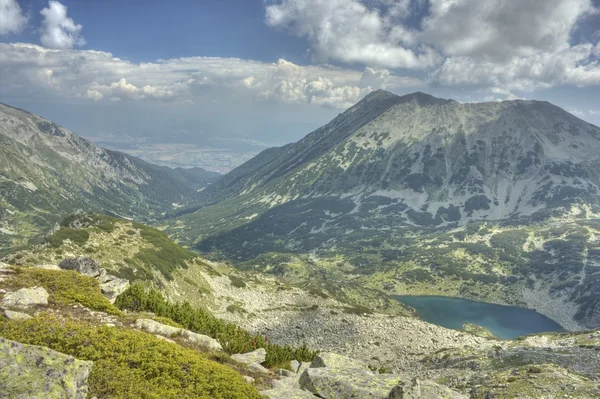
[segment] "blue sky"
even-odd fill
[[[0,101],[33,111],[68,127],[84,137],[112,136],[157,142],[177,141],[236,150],[251,148],[255,150],[294,141],[323,124],[371,91],[381,87],[401,95],[418,90],[460,101],[498,101],[519,98],[548,100],[593,123],[600,125],[600,0],[455,0],[195,0],[154,1],[80,0],[0,0]]]

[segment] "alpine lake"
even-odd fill
[[[394,296],[398,301],[415,309],[424,321],[451,329],[462,330],[465,323],[471,323],[483,327],[500,339],[513,339],[520,336],[544,332],[556,332],[565,331],[560,325],[551,319],[533,310],[512,306],[507,306],[475,301],[452,297],[434,296]]]

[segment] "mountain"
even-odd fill
[[[52,122],[22,110],[0,104],[0,250],[23,244],[29,239],[47,231],[69,213],[77,209],[102,211],[146,220],[156,217],[180,204],[184,204],[200,190],[219,178],[218,174],[198,168],[190,169],[173,169],[153,165],[134,157],[99,147]]]
[[[514,101],[463,104],[418,93],[401,96],[378,90],[295,144],[265,151],[227,175],[216,184],[199,193],[200,209],[170,222],[169,233],[198,249],[288,276],[310,278],[328,273],[329,278],[352,280],[393,293],[420,292],[476,298],[537,308],[572,329],[600,325],[600,293],[594,288],[600,279],[598,248],[600,199],[600,129],[547,102],[518,100]],[[294,263],[265,261],[265,255],[273,253],[298,255]],[[567,307],[577,318],[565,317]],[[542,294],[550,298],[546,301],[538,301]]]

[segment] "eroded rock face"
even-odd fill
[[[78,257],[74,258],[66,258],[61,261],[58,266],[64,270],[73,270],[85,275],[93,277],[99,277],[104,270],[101,266],[99,262],[93,259],[85,257]]]
[[[0,338],[0,397],[13,398],[52,398],[85,399],[88,392],[87,381],[93,362],[79,360],[69,356],[44,347],[28,345]]]
[[[165,337],[172,337],[179,336],[194,344],[206,347],[207,348],[215,350],[222,350],[222,347],[218,341],[210,337],[192,332],[184,329],[163,324],[151,319],[138,319],[135,324],[136,328],[157,335]]]
[[[267,352],[264,348],[260,348],[254,351],[242,354],[235,354],[231,356],[232,359],[240,363],[244,364],[249,365],[253,363],[263,363],[266,359]]]
[[[3,308],[13,309],[26,308],[32,306],[44,306],[48,305],[48,301],[49,293],[42,287],[32,287],[30,288],[23,288],[13,292],[5,294],[5,295],[0,304]]]

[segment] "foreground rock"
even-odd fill
[[[265,349],[260,348],[254,351],[242,354],[235,354],[231,356],[232,359],[238,362],[243,364],[248,365],[255,363],[259,364],[265,362],[267,353]]]
[[[83,399],[87,397],[88,389],[87,381],[93,363],[88,361],[82,361],[44,347],[28,345],[0,338],[0,397],[13,398],[54,398]]]
[[[119,278],[115,276],[110,275],[106,275],[100,279],[100,287],[103,294],[111,303],[115,302],[117,297],[126,290],[130,285],[129,281],[124,279]]]
[[[31,319],[31,316],[25,313],[18,312],[9,310],[4,310],[3,315],[9,320],[24,320]]]
[[[73,258],[65,258],[59,263],[58,268],[64,270],[71,270],[76,271],[81,274],[96,278],[99,282],[102,293],[111,303],[114,303],[117,297],[127,289],[130,285],[128,280],[122,279],[112,275],[108,274],[98,261],[85,257],[77,257]]]
[[[214,350],[222,350],[222,347],[218,341],[210,337],[192,332],[184,329],[163,324],[151,319],[138,319],[135,324],[135,327],[141,330],[157,335],[170,338],[179,336],[194,344]]]
[[[26,308],[32,306],[47,306],[49,294],[43,287],[33,287],[29,288],[23,288],[13,292],[5,294],[0,305],[1,307],[10,309],[17,308],[17,309]]]
[[[466,397],[447,388],[430,381],[422,381],[418,380],[408,381],[404,380],[402,376],[389,374],[375,374],[361,362],[347,357],[328,353],[323,353],[316,356],[311,366],[302,373],[299,382],[300,388],[304,389],[321,398],[328,399],[366,398],[373,399],[433,399],[437,398],[454,399],[466,399]]]

